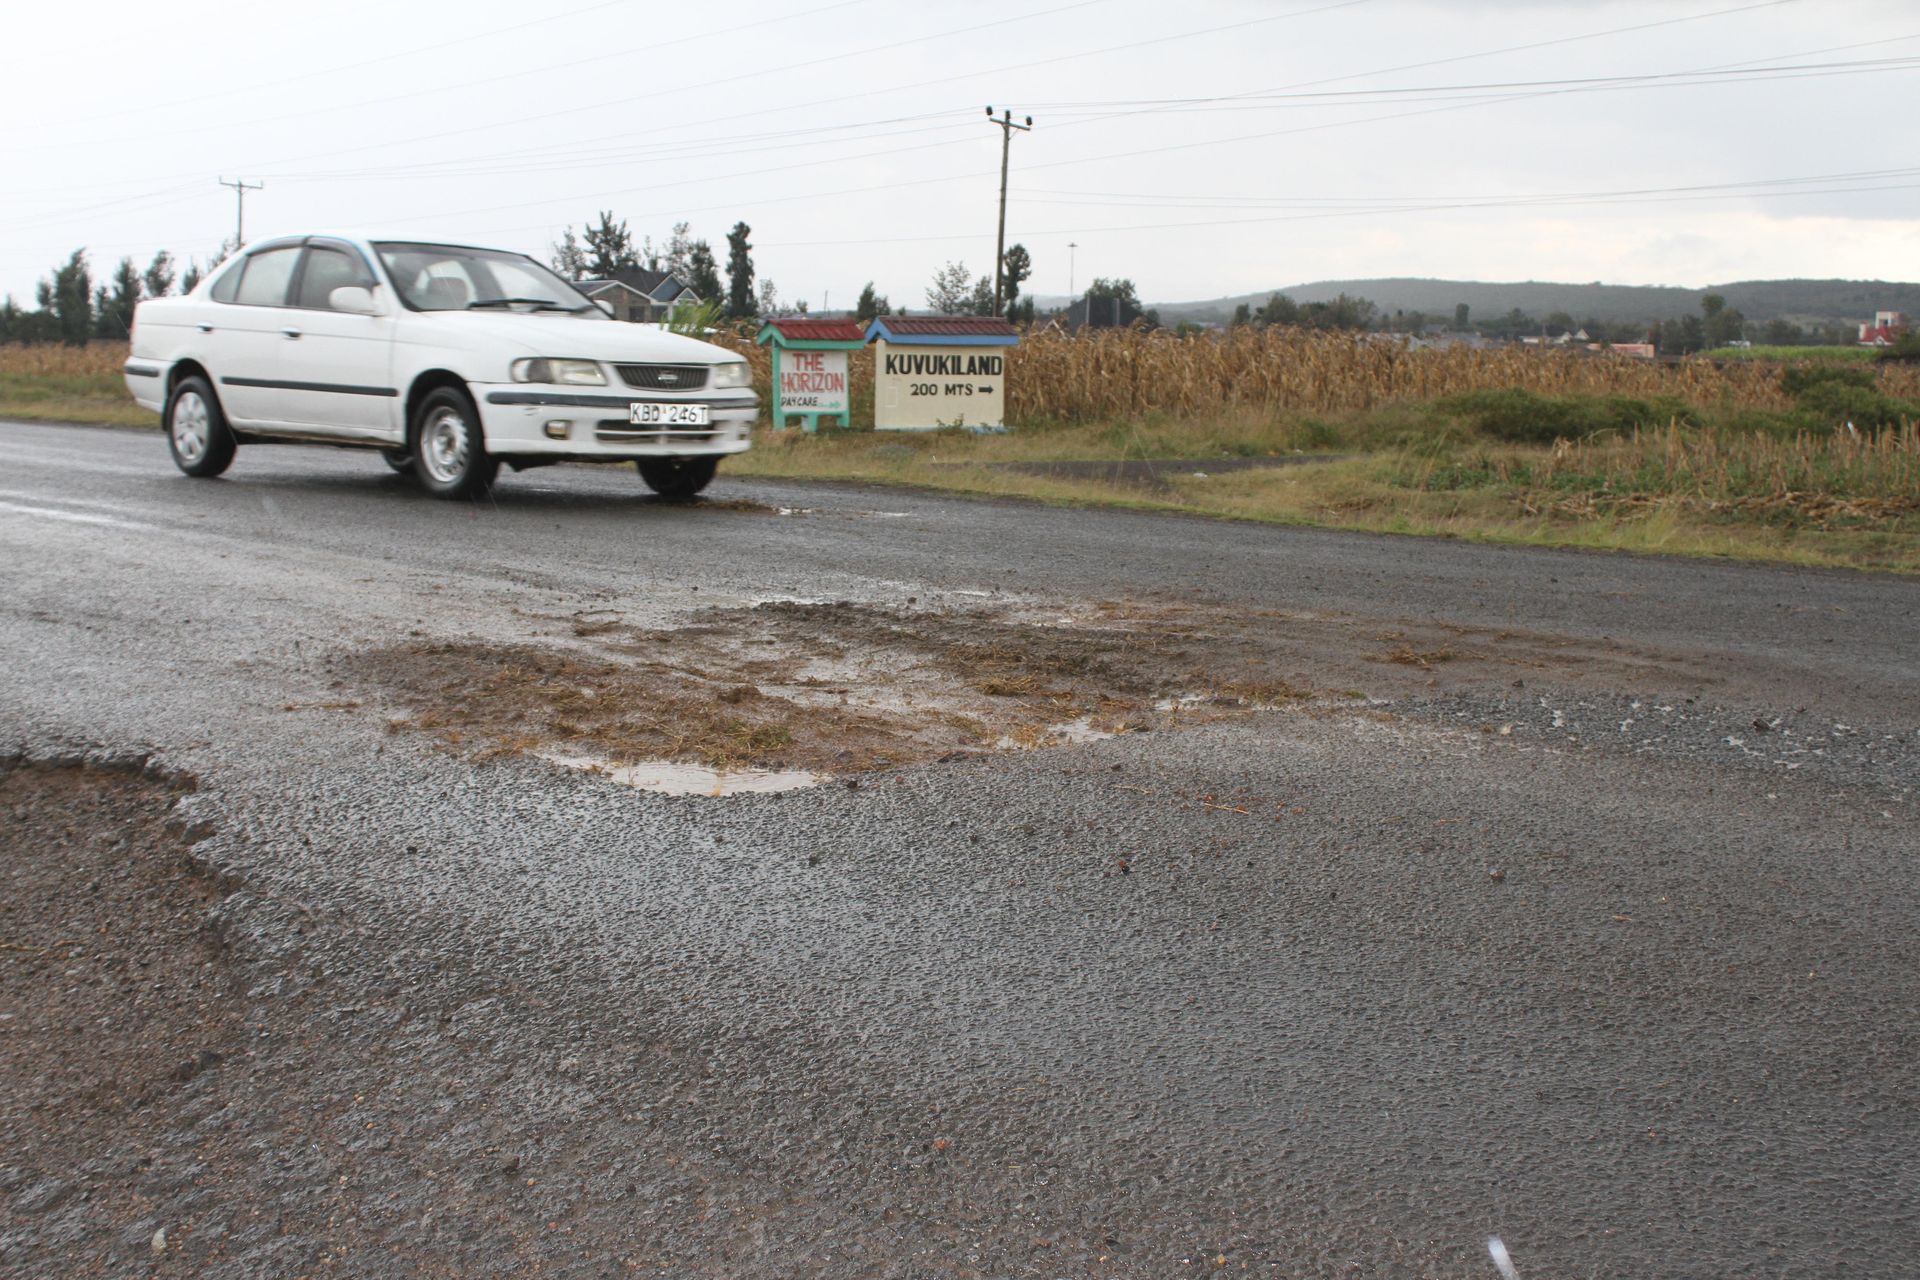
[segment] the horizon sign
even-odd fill
[[[796,349],[783,352],[779,370],[778,408],[780,415],[848,415],[850,411],[848,359],[846,350],[808,350]]]

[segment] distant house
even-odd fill
[[[1909,331],[1909,321],[1903,313],[1892,311],[1877,311],[1872,323],[1864,323],[1859,326],[1859,345],[1882,347],[1893,345]]]
[[[1088,329],[1128,328],[1138,322],[1151,323],[1144,311],[1121,297],[1108,296],[1096,298],[1084,296],[1053,318],[1059,327],[1075,333]]]
[[[702,302],[690,287],[669,273],[641,268],[619,270],[612,277],[575,281],[575,287],[591,299],[608,304],[615,319],[637,323],[657,323],[665,319],[674,307],[681,302]]]

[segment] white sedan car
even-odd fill
[[[125,378],[136,401],[161,413],[175,461],[188,476],[217,476],[231,464],[237,445],[262,441],[303,441],[372,448],[439,497],[469,497],[489,488],[502,461],[517,469],[561,461],[633,461],[646,484],[667,497],[689,497],[705,487],[723,456],[747,450],[757,406],[747,362],[723,348],[656,328],[615,321],[562,278],[526,255],[500,250],[396,238],[309,234],[254,243],[187,295],[145,301],[137,308]]]

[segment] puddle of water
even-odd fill
[[[1161,712],[1171,712],[1190,709],[1210,704],[1214,699],[1211,693],[1191,693],[1173,697],[1159,699],[1154,704],[1154,710]]]
[[[1066,742],[1074,744],[1083,744],[1111,739],[1118,736],[1115,732],[1098,728],[1090,717],[1082,717],[1077,719],[1054,726],[1053,732]]]
[[[650,761],[622,767],[597,758],[554,752],[540,752],[540,758],[563,767],[599,774],[621,785],[668,795],[722,796],[782,792],[818,785],[824,780],[821,776],[803,771],[738,770],[725,772],[696,765],[665,761]]]

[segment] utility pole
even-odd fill
[[[1015,123],[1009,109],[1000,118],[996,118],[990,105],[985,109],[989,122],[1003,130],[1003,148],[994,280],[993,315],[998,318],[1003,312],[1003,279],[1005,244],[1005,224],[1010,146],[1011,136],[1014,131],[1031,131],[1033,125],[1032,116],[1026,116],[1023,123]]]
[[[220,178],[219,185],[233,188],[236,192],[237,207],[236,216],[236,248],[244,246],[244,201],[246,193],[250,190],[262,190],[264,183],[250,183],[237,179],[233,183]]]
[[[1077,242],[1070,242],[1068,247],[1070,251],[1070,274],[1069,307],[1075,295],[1076,275]]]

